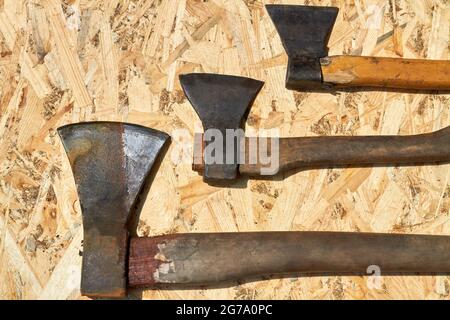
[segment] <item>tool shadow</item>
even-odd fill
[[[308,88],[307,93],[327,93],[335,95],[339,93],[350,93],[373,92],[385,92],[389,93],[410,94],[424,94],[441,95],[450,94],[450,90],[442,90],[420,89],[397,88],[375,87],[338,87],[328,86],[330,87],[318,88]],[[305,92],[305,90],[297,89],[287,89],[292,91],[301,92]]]
[[[303,278],[320,277],[356,276],[360,277],[365,276],[369,278],[377,276],[366,273],[359,273],[351,272],[347,273],[343,272],[335,273],[319,272],[317,273],[293,273],[281,274],[266,276],[259,276],[251,277],[238,281],[226,281],[215,284],[207,285],[183,284],[174,284],[158,285],[150,287],[136,288],[129,289],[129,294],[128,299],[142,299],[145,291],[157,290],[178,291],[197,290],[220,289],[224,289],[231,288],[250,283],[255,282],[271,280],[288,279],[295,281],[299,280]],[[384,273],[380,276],[449,276],[450,272],[440,273],[424,273],[418,272],[414,273],[410,272],[406,273],[392,272],[390,273]]]
[[[376,168],[405,168],[421,166],[426,166],[445,165],[450,163],[450,162],[430,162],[428,163],[424,163],[398,164],[381,164],[347,165],[332,165],[316,166],[305,168],[300,168],[288,170],[284,172],[278,173],[277,175],[273,176],[271,180],[280,181],[298,173],[307,171],[316,170],[346,169]],[[256,177],[251,177],[251,179],[258,180],[268,180],[262,176],[258,176]]]
[[[356,165],[332,165],[316,166],[305,168],[299,168],[283,171],[275,175],[271,176],[239,176],[237,179],[229,181],[204,181],[212,186],[217,187],[225,188],[244,189],[248,187],[248,183],[250,180],[257,181],[282,181],[295,174],[302,172],[314,170],[346,169],[371,168],[404,168],[411,167],[424,166],[443,165],[450,164],[450,162],[429,162],[431,163],[401,164],[378,164]]]

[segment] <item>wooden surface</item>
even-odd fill
[[[80,208],[69,164],[54,129],[60,125],[87,120],[115,120],[136,123],[172,133],[181,128],[190,134],[183,140],[190,142],[199,127],[197,116],[180,90],[177,74],[195,71],[214,72],[249,76],[267,82],[250,113],[246,130],[279,128],[281,136],[416,134],[434,131],[450,125],[450,95],[407,94],[392,92],[366,92],[331,94],[296,93],[284,89],[287,58],[263,4],[276,1],[215,0],[126,0],[122,1],[52,0],[1,0],[0,5],[0,140],[0,299],[79,298],[82,232]],[[239,188],[220,189],[206,185],[191,168],[191,153],[182,164],[174,165],[176,145],[174,141],[161,165],[151,188],[142,203],[142,212],[138,233],[142,236],[182,232],[281,230],[393,232],[450,235],[450,204],[449,165],[399,168],[387,167],[306,171],[270,181],[238,181]],[[330,54],[344,54],[449,60],[449,2],[444,0],[357,0],[311,1],[307,4],[338,5],[342,9],[330,40]],[[248,299],[402,299],[448,299],[450,295],[450,277],[384,277],[375,288],[367,277],[323,277],[261,281],[222,289],[177,291],[151,290],[133,293],[133,297],[149,299],[199,298]],[[303,0],[277,1],[277,3],[304,4]]]

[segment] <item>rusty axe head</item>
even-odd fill
[[[323,89],[321,66],[320,59],[328,56],[328,50],[327,46],[329,38],[338,14],[338,8],[332,7],[300,6],[301,5],[266,5],[267,10],[278,32],[289,59],[286,78],[286,86],[288,89],[297,88],[304,88],[308,90]]]
[[[162,132],[136,125],[110,122],[91,122],[68,125],[59,128],[58,132],[61,138],[71,165],[82,209],[84,234],[81,291],[82,295],[108,297],[120,297],[126,295],[127,280],[126,275],[126,263],[128,247],[128,236],[127,223],[138,195],[158,155],[169,136]]]
[[[220,163],[211,163],[205,162],[204,177],[207,180],[228,180],[237,178],[238,166],[239,145],[236,140],[233,148],[227,148],[226,143],[227,130],[234,131],[240,128],[249,108],[264,84],[263,82],[248,78],[235,76],[211,74],[188,74],[180,76],[180,81],[185,94],[197,113],[202,122],[205,133],[209,130],[214,130],[221,134],[223,143],[223,152]],[[227,162],[225,153],[232,153],[233,161]]]

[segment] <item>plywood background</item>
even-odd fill
[[[265,3],[307,4],[340,6],[341,11],[330,41],[330,53],[436,59],[449,59],[450,3],[446,0],[293,0],[289,1],[237,0],[92,0],[0,0],[0,7],[0,265],[0,298],[9,299],[79,298],[82,230],[80,208],[70,168],[55,129],[62,124],[93,120],[127,121],[167,131],[186,128],[190,142],[199,120],[179,89],[178,74],[190,72],[213,72],[248,76],[267,82],[249,115],[248,128],[279,128],[282,136],[381,134],[414,134],[429,132],[450,125],[450,96],[377,92],[326,94],[297,93],[284,89],[286,57],[277,34],[264,8]],[[449,165],[400,168],[333,169],[300,172],[281,180],[249,181],[246,188],[219,189],[205,185],[187,162],[175,166],[170,157],[177,143],[173,143],[143,204],[139,234],[145,236],[176,232],[274,230],[358,231],[437,234],[450,234],[450,204]],[[325,277],[260,281],[223,289],[180,291],[147,290],[141,296],[147,299],[199,298],[242,299],[402,299],[448,299],[450,295],[450,277],[384,277],[378,287],[370,289],[370,279],[363,277]]]

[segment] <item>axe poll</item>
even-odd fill
[[[396,274],[446,274],[450,272],[450,242],[448,236],[355,233],[321,232],[263,232],[174,234],[151,237],[128,237],[130,216],[133,212],[133,205],[145,180],[169,136],[162,132],[131,124],[104,122],[95,122],[69,125],[58,129],[73,171],[82,210],[84,234],[81,293],[93,297],[124,297],[129,287],[150,287],[188,285],[205,286],[250,281],[264,276],[350,274],[366,274],[369,267],[377,266],[383,275]]]
[[[266,5],[267,10],[277,30],[289,58],[287,67],[286,84],[287,89],[299,90],[322,91],[334,88],[359,87],[378,87],[414,90],[450,90],[450,61],[438,60],[392,58],[357,56],[328,56],[327,45],[338,14],[339,9],[335,7],[326,7],[291,5]]]
[[[216,140],[205,136],[196,139],[194,146],[193,169],[203,174],[204,180],[213,183],[236,179],[238,174],[254,176],[271,175],[261,171],[268,166],[257,159],[250,161],[256,155],[252,155],[250,146],[254,137],[237,138],[227,142],[226,131],[232,132],[241,129],[252,103],[263,86],[263,82],[248,78],[224,75],[198,73],[180,75],[180,83],[186,95],[202,122],[205,131],[215,129],[223,135],[223,148],[210,148],[215,157],[208,156],[206,148]],[[307,169],[348,165],[353,166],[384,165],[404,165],[446,163],[450,161],[450,126],[436,132],[406,136],[348,136],[273,138],[276,143],[265,143],[269,155],[276,151],[278,169],[271,174],[294,169]],[[260,145],[256,145],[256,154],[260,154]],[[215,153],[224,152],[220,157]],[[275,150],[271,149],[272,144],[276,146]]]

